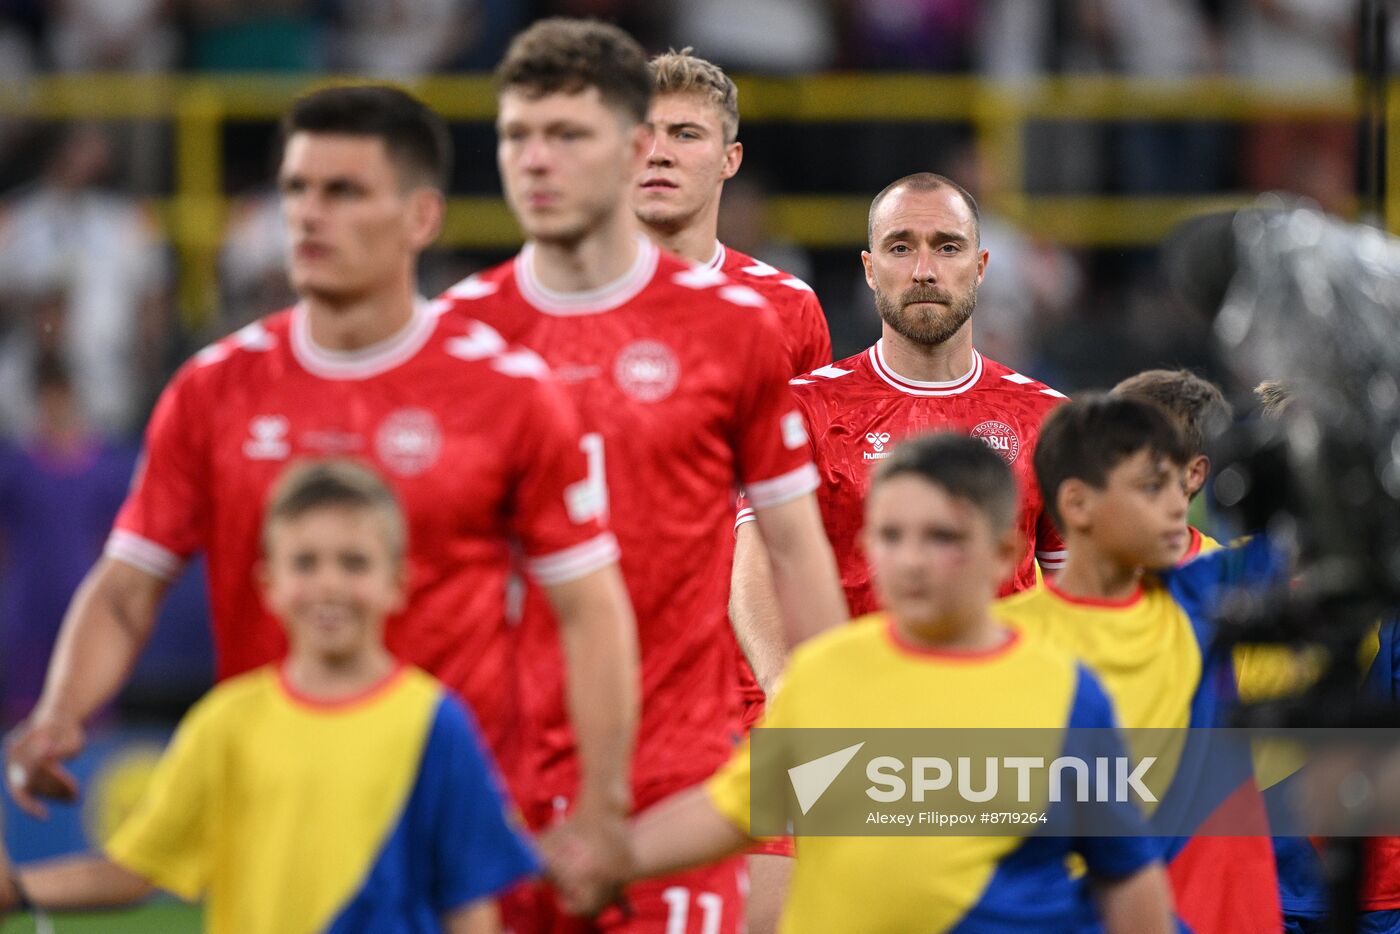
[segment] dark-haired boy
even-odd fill
[[[980,440],[945,433],[914,439],[896,448],[875,474],[867,501],[864,540],[885,610],[798,646],[761,725],[768,728],[888,728],[1111,727],[1113,711],[1096,678],[1064,652],[1006,629],[989,612],[998,587],[1020,560],[1017,484],[1003,460]],[[1100,918],[1085,917],[1085,880],[1071,880],[1064,863],[1074,841],[1033,837],[885,837],[799,836],[795,868],[781,922],[781,931],[881,934],[959,930],[1034,931],[1098,930],[1144,932],[1173,930],[1170,907],[1154,840],[1127,835],[1077,840],[1088,866]],[[632,835],[636,875],[656,874],[718,858],[751,845],[750,751],[747,742],[714,778],[655,806],[636,820]]]
[[[403,505],[412,534],[407,600],[387,631],[389,651],[437,676],[469,704],[510,780],[520,713],[515,633],[506,600],[519,565],[543,589],[555,611],[544,639],[562,646],[572,672],[569,708],[585,760],[589,824],[620,831],[625,810],[600,804],[624,790],[636,709],[635,629],[617,566],[618,546],[601,521],[604,503],[589,472],[589,457],[573,408],[538,356],[511,346],[482,323],[449,315],[416,294],[416,262],[441,229],[450,150],[446,126],[423,102],[391,86],[325,88],[298,99],[284,117],[278,182],[297,306],[261,319],[193,356],[165,388],[147,427],[144,462],[104,551],[69,608],[40,701],[6,748],[11,790],[23,807],[42,814],[39,796],[74,797],[78,788],[60,763],[82,747],[82,723],[123,685],[150,633],[165,589],[195,552],[207,552],[217,679],[223,680],[280,658],[287,645],[281,628],[260,602],[252,572],[259,555],[259,504],[292,458],[354,455],[377,466]]]
[[[1187,457],[1184,471],[1188,501],[1192,501],[1208,481],[1211,464],[1205,448],[1209,437],[1227,427],[1232,417],[1232,410],[1219,388],[1213,383],[1188,370],[1155,369],[1139,373],[1120,382],[1111,391],[1113,395],[1143,400],[1158,405],[1170,416],[1181,434]],[[1219,548],[1219,543],[1193,526],[1188,526],[1189,539],[1179,560],[1183,562]]]
[[[1036,474],[1052,516],[1065,538],[1068,553],[1064,570],[1035,590],[1004,599],[995,607],[998,616],[1024,633],[1047,640],[1075,654],[1100,675],[1125,728],[1184,729],[1225,725],[1223,714],[1237,700],[1230,652],[1213,646],[1211,613],[1225,586],[1261,582],[1275,571],[1266,541],[1260,539],[1241,550],[1227,549],[1177,567],[1188,539],[1186,469],[1189,451],[1169,416],[1155,404],[1116,395],[1084,398],[1057,408],[1044,423],[1035,457]],[[1267,835],[1227,837],[1201,836],[1165,841],[1178,914],[1197,933],[1279,932],[1281,925],[1274,859]],[[1261,805],[1251,779],[1246,779],[1238,797],[1228,799],[1266,833]]]
[[[536,870],[535,858],[505,818],[506,799],[469,713],[437,680],[395,659],[384,646],[385,621],[402,607],[407,589],[405,522],[392,494],[372,471],[344,460],[294,466],[279,482],[266,512],[261,580],[264,601],[285,627],[290,647],[287,659],[223,682],[195,706],[182,722],[141,802],[107,845],[107,857],[83,857],[27,867],[1,881],[0,908],[63,910],[130,904],[159,886],[186,899],[206,898],[206,930],[220,934],[332,931],[398,932],[443,930],[453,934],[479,934],[499,930],[492,896]]]

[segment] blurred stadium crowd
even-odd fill
[[[65,0],[0,0],[0,82],[15,89],[43,75],[91,72],[345,74],[408,81],[430,73],[486,71],[515,32],[540,15],[562,14],[613,19],[654,51],[687,45],[736,74],[800,75],[845,70],[959,74],[1005,82],[1085,73],[1168,79],[1225,76],[1271,84],[1323,85],[1348,79],[1357,69],[1357,16],[1353,5],[1332,0],[561,0]],[[175,254],[148,202],[172,190],[169,128],[144,123],[80,124],[0,118],[0,583],[0,719],[6,727],[32,706],[64,605],[100,549],[127,484],[148,409],[173,369],[199,345],[289,301],[269,169],[272,126],[239,126],[225,132],[226,191],[234,197],[220,260],[221,307],[215,319],[192,329],[174,297]],[[1202,334],[1185,325],[1157,280],[1152,250],[1070,246],[1026,233],[989,210],[981,228],[992,261],[978,303],[978,344],[988,355],[1066,390],[1102,385],[1155,365],[1214,370]],[[1356,213],[1357,129],[1350,121],[1071,123],[1028,127],[1037,157],[1017,186],[1042,194],[1198,194],[1289,189],[1344,217]],[[868,195],[901,173],[929,168],[957,179],[979,196],[1006,184],[1001,167],[977,159],[965,127],[857,124],[749,127],[744,172],[725,188],[721,240],[811,281],[829,315],[836,359],[873,341],[879,325],[853,249],[805,249],[771,234],[765,208],[769,193],[834,192]],[[198,569],[172,599],[132,691],[179,705],[202,687],[208,652]],[[460,127],[454,193],[497,193],[490,127]],[[429,295],[506,254],[439,250],[424,263],[423,292]]]

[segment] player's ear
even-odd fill
[[[989,259],[989,251],[985,249],[980,249],[978,256],[978,269],[977,276],[979,285],[983,280]]]
[[[422,186],[415,189],[410,195],[409,212],[409,241],[416,252],[425,249],[440,235],[445,216],[446,204],[443,194],[435,188]]]
[[[1188,461],[1185,472],[1186,480],[1186,490],[1188,499],[1193,498],[1204,486],[1210,473],[1210,461],[1207,455],[1199,454]]]
[[[724,163],[721,175],[721,180],[727,180],[735,175],[739,169],[743,158],[743,144],[737,141],[726,146]]]
[[[1095,501],[1094,490],[1081,479],[1072,477],[1063,481],[1056,492],[1056,508],[1065,526],[1064,532],[1074,529],[1082,529],[1092,524],[1093,506]]]
[[[873,274],[872,258],[871,253],[867,250],[861,251],[861,257],[867,284],[874,291],[876,286]]]

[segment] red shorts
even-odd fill
[[[544,883],[534,882],[515,888],[500,901],[505,930],[511,934],[686,934],[739,934],[744,930],[745,902],[748,884],[743,857],[733,857],[724,861],[662,878],[645,880],[628,887],[619,903],[590,920],[565,915],[551,891]]]

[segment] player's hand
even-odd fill
[[[5,744],[6,782],[12,797],[25,812],[38,819],[47,819],[48,809],[42,799],[70,802],[77,799],[79,792],[78,781],[62,763],[78,754],[86,742],[82,726],[76,720],[61,716],[30,717],[12,731]]]
[[[617,900],[630,862],[627,844],[627,822],[624,814],[607,808],[589,809],[580,808],[562,824],[545,834],[539,841],[553,883],[558,891],[566,911],[572,914],[592,916]]]
[[[545,863],[546,878],[556,892],[558,901],[569,915],[593,916],[609,904],[611,892],[591,879],[595,876],[594,868],[589,865],[586,848],[580,846],[576,838],[562,828],[557,828],[542,836],[537,842]]]

